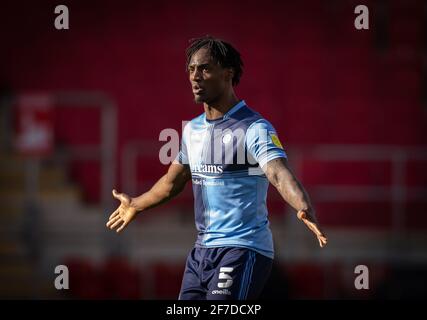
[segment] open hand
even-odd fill
[[[305,211],[304,210],[300,210],[297,214],[298,219],[302,220],[307,226],[316,236],[319,242],[320,247],[324,247],[327,243],[327,238],[320,230],[314,218]]]
[[[127,195],[123,193],[119,193],[114,189],[112,192],[114,198],[115,198],[121,202],[120,206],[111,214],[107,223],[106,226],[112,230],[117,228],[116,232],[121,232],[135,216],[137,212],[137,210],[131,206],[131,198]]]

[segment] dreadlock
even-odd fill
[[[232,68],[234,71],[234,75],[232,81],[232,85],[234,86],[238,84],[240,80],[241,76],[243,72],[243,64],[240,53],[230,44],[220,39],[217,39],[208,35],[203,37],[191,39],[189,47],[186,50],[186,69],[188,69],[189,64],[193,54],[197,52],[200,48],[205,48],[209,50],[210,54],[214,61],[224,68]]]

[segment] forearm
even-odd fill
[[[303,221],[306,226],[316,235],[321,247],[325,246],[327,242],[327,238],[319,228],[314,210],[307,192],[288,166],[286,160],[282,158],[272,160],[267,164],[269,164],[265,169],[268,180],[274,185],[285,201],[297,211],[298,218]]]
[[[296,177],[288,172],[280,172],[277,176],[275,186],[278,191],[286,202],[291,206],[298,212],[304,210],[314,215],[314,210],[312,205],[308,194],[300,182],[296,178]]]
[[[268,179],[273,186],[275,186],[278,191],[286,202],[298,212],[298,219],[301,215],[305,211],[305,219],[316,224],[316,218],[315,211],[312,205],[308,194],[302,185],[298,180],[290,168],[287,164],[287,159],[279,158],[269,162],[267,167],[264,169]]]
[[[135,208],[137,211],[141,211],[153,208],[159,205],[167,202],[178,194],[182,191],[183,187],[178,187],[168,180],[168,175],[166,174],[156,182],[154,186],[148,191],[137,197],[131,198],[131,206]]]
[[[285,178],[279,179],[278,183],[277,188],[279,192],[282,196],[297,212],[297,218],[304,222],[307,227],[318,237],[319,243],[322,248],[325,245],[327,240],[323,233],[320,229],[313,206],[311,204],[310,199],[306,191],[300,182],[291,174],[291,176]]]

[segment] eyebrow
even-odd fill
[[[189,68],[194,67],[207,67],[211,64],[207,63],[199,64],[199,65],[195,63],[191,64],[187,67]]]

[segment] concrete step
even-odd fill
[[[4,284],[5,283],[11,283],[15,281],[22,280],[26,280],[30,278],[33,274],[34,269],[32,267],[27,261],[20,261],[18,262],[3,262],[0,266],[0,283]]]
[[[23,207],[18,205],[11,205],[8,203],[3,203],[1,207],[0,214],[0,218],[2,222],[2,225],[5,225],[21,221],[23,211]]]
[[[54,204],[43,204],[41,208],[43,209],[42,213],[43,221],[45,222],[60,223],[64,222],[69,223],[74,223],[81,226],[85,223],[91,223],[96,222],[103,221],[108,218],[101,209],[97,208],[88,208],[81,206],[75,205],[71,205],[66,207],[61,205],[61,202]]]
[[[38,191],[35,196],[39,203],[41,202],[62,201],[74,203],[81,201],[81,191],[75,186],[62,186],[64,187],[52,188]],[[26,192],[15,190],[0,190],[0,203],[9,205],[10,206],[20,206],[22,207],[25,201]]]
[[[10,153],[3,153],[1,154],[0,155],[0,166],[1,170],[8,170],[20,168],[24,168],[26,162],[26,158],[25,157]]]
[[[0,265],[0,298],[5,299],[24,299],[31,298],[34,294],[35,290],[34,285],[35,285],[34,280],[33,270],[29,264],[10,264],[8,265]]]
[[[26,185],[27,173],[25,168],[17,168],[13,169],[0,169],[0,181],[2,181],[0,186],[0,190],[25,190]],[[41,189],[46,189],[59,187],[68,184],[66,173],[62,169],[53,167],[51,168],[45,168],[41,169],[38,179],[38,184]]]
[[[10,260],[15,257],[21,257],[25,255],[25,249],[22,244],[16,241],[11,242],[1,241],[0,244],[0,260]]]
[[[0,299],[5,300],[25,299],[26,300],[35,298],[35,291],[33,287],[28,283],[32,284],[30,280],[23,281],[17,281],[10,283],[4,283],[4,285],[0,286]]]
[[[17,207],[13,207],[5,205],[0,212],[0,217],[1,221],[0,228],[0,246],[3,241],[20,241],[22,238],[24,225],[25,221],[25,217],[23,214],[23,210]]]

